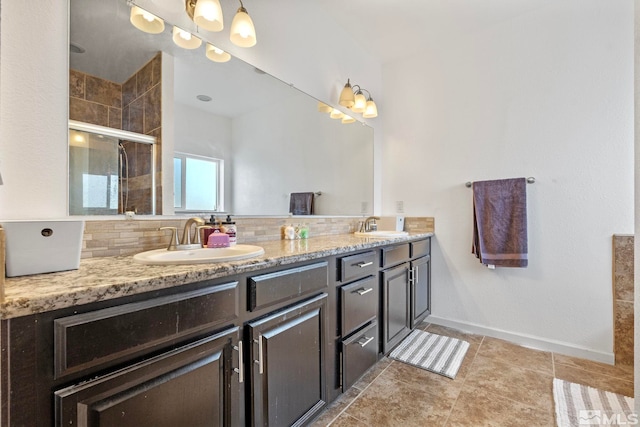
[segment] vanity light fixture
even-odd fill
[[[221,63],[229,61],[231,59],[231,55],[223,50],[218,48],[208,42],[206,45],[206,57],[212,61]]]
[[[331,113],[333,109],[332,107],[326,104],[321,101],[318,101],[317,108],[318,112],[325,113]]]
[[[354,118],[350,116],[345,114],[343,118],[342,119],[342,124],[348,124],[353,123],[356,121],[355,118]]]
[[[206,30],[215,32],[220,31],[224,28],[222,9],[219,0],[185,0],[185,9],[187,14],[193,21],[198,26]],[[250,17],[241,0],[240,5],[232,22],[230,33],[230,38],[231,42],[240,47],[251,47],[255,45],[257,41],[255,27]]]
[[[202,40],[196,37],[189,32],[182,29],[174,25],[172,33],[172,38],[175,44],[185,49],[195,49],[201,46]]]
[[[242,0],[240,0],[240,5],[232,22],[230,33],[230,38],[231,42],[240,47],[251,47],[255,45],[257,41],[255,29],[253,22],[243,5]]]
[[[133,5],[130,14],[130,21],[135,27],[144,32],[152,34],[158,34],[164,32],[164,21],[160,18],[145,10],[137,6]]]
[[[362,113],[364,118],[373,118],[378,116],[377,107],[369,91],[357,85],[351,85],[349,78],[341,92],[339,100],[339,104],[351,109],[351,111],[358,113]],[[367,92],[367,97],[362,93]]]

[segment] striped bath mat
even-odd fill
[[[457,339],[429,333],[421,330],[415,330],[410,334],[390,353],[389,357],[396,360],[454,379],[460,367],[469,346],[467,342]]]
[[[553,389],[557,427],[569,427],[587,425],[634,425],[638,423],[638,416],[634,412],[634,399],[629,397],[570,382],[555,378],[553,382]]]

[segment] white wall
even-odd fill
[[[458,326],[536,346],[600,360],[612,361],[612,234],[633,232],[633,6],[631,1],[577,0],[559,2],[475,34],[456,46],[441,40],[440,48],[383,66],[383,82],[386,94],[383,163],[383,213],[395,213],[395,201],[403,200],[407,215],[433,215],[436,219],[436,236],[433,254],[433,321]],[[472,192],[463,185],[467,181],[513,177],[534,175],[536,183],[528,186],[529,268],[487,270],[470,254],[472,231]]]
[[[28,14],[24,13],[20,2],[3,1],[1,13],[0,43],[3,47],[0,54],[0,161],[4,183],[0,188],[0,219],[53,218],[67,215],[67,203],[68,36],[67,32],[68,14],[67,5],[65,1],[43,2]],[[228,42],[228,30],[215,36],[220,39],[219,45],[256,66],[292,84],[317,98],[337,103],[338,89],[350,77],[363,83],[375,93],[377,101],[382,99],[380,65],[369,55],[361,51],[351,37],[314,4],[292,0],[273,0],[267,3],[256,2],[249,11],[259,31],[258,47],[251,49],[239,49]],[[226,4],[224,10],[231,16],[238,6]],[[371,123],[378,131],[382,122],[375,118]],[[376,142],[378,151],[381,139],[376,131]],[[139,4],[149,4],[151,0],[141,0]],[[376,179],[379,193],[379,174]]]
[[[233,120],[232,212],[255,215],[287,215],[289,211],[289,195],[293,192],[323,192],[314,202],[314,212],[319,215],[350,215],[363,211],[361,203],[367,203],[363,212],[370,212],[372,200],[371,187],[371,172],[373,168],[373,149],[371,145],[371,128],[363,127],[360,123],[342,124],[340,120],[330,119],[327,114],[317,112],[317,104],[304,95],[296,91],[287,99],[263,109],[251,112]]]

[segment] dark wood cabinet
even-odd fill
[[[237,426],[240,420],[238,406],[240,396],[238,379],[234,370],[239,367],[240,359],[236,350],[239,337],[239,327],[232,327],[222,332],[111,373],[54,392],[56,426],[136,427],[143,426],[165,427],[186,426]]]
[[[411,317],[410,313],[411,295],[410,282],[409,278],[410,268],[409,262],[406,262],[381,272],[382,292],[382,350],[385,355],[389,352],[411,332]]]
[[[326,372],[325,368],[326,338],[325,323],[327,294],[323,293],[315,297],[257,320],[249,322],[247,326],[248,341],[250,344],[251,380],[250,400],[251,425],[268,427],[304,425],[326,406]]]
[[[430,314],[431,308],[430,282],[431,268],[430,256],[428,255],[411,262],[410,278],[411,282],[411,330],[416,327]]]

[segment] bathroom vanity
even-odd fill
[[[274,426],[305,425],[340,394],[348,389],[430,312],[430,232],[392,239],[359,238],[352,235],[321,236],[306,240],[262,242],[266,253],[258,258],[222,264],[151,266],[134,264],[131,257],[85,259],[77,271],[9,279],[7,301],[2,305],[0,369],[1,426],[55,426],[71,425],[104,426],[249,425]]]

